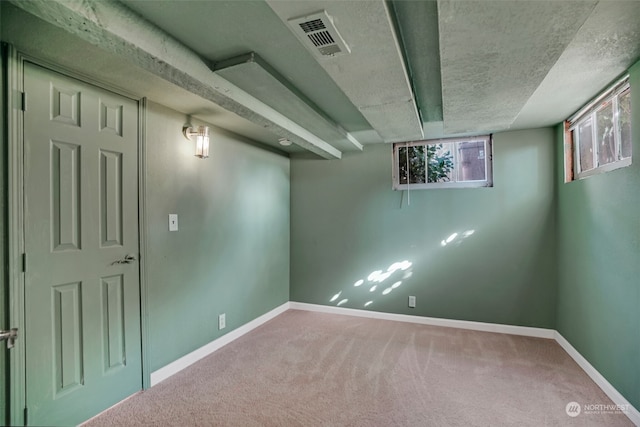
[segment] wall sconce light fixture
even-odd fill
[[[203,159],[209,157],[209,136],[210,130],[208,126],[193,126],[190,124],[186,124],[183,128],[183,134],[187,139],[192,140],[195,135],[196,139],[196,145],[195,156]]]

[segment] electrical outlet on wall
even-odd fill
[[[178,215],[176,214],[169,214],[169,231],[178,231]]]
[[[409,296],[408,302],[408,306],[411,308],[415,308],[416,304],[416,297],[414,296]]]
[[[226,327],[226,315],[225,313],[218,315],[218,327],[220,331]]]

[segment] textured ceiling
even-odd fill
[[[264,0],[248,1],[150,1],[130,0],[102,3],[98,0],[35,0],[28,2],[2,1],[3,38],[29,53],[154,100],[265,144],[276,145],[279,136],[298,136],[299,147],[280,148],[293,154],[303,147],[328,158],[339,158],[341,151],[358,150],[360,144],[412,139],[483,133],[554,125],[563,120],[624,72],[640,57],[640,1],[607,0],[547,1],[536,0],[340,1],[310,0],[304,1]],[[324,59],[308,50],[289,28],[288,19],[326,9],[351,50],[351,54]],[[264,62],[231,63],[228,59],[254,53]],[[70,27],[85,20],[92,32]],[[190,62],[183,67],[176,59],[185,57]],[[49,12],[60,2],[58,16]],[[142,59],[130,56],[138,52],[146,56]],[[76,53],[81,51],[83,60],[78,62]],[[120,39],[131,47],[123,50]]]
[[[640,1],[601,1],[593,10],[591,14],[545,78],[523,107],[512,126],[518,128],[528,128],[551,125],[575,112],[615,78],[625,72],[640,56]]]
[[[489,132],[509,128],[529,98],[543,80],[589,15],[596,2],[584,1],[575,2],[541,1],[530,2],[514,1],[500,1],[464,2],[447,0],[438,2],[444,126],[446,133]]]
[[[290,19],[311,14],[320,10],[324,10],[335,19],[335,25],[350,48],[351,53],[328,58],[316,56],[317,62],[347,96],[382,138],[386,142],[414,140],[423,138],[422,127],[410,82],[406,70],[402,51],[395,30],[392,14],[386,1],[335,1],[313,0],[301,1],[268,0],[268,3],[285,25]]]
[[[395,72],[408,72],[410,86],[420,114],[425,137],[480,133],[554,125],[572,113],[636,61],[640,55],[640,2],[617,0],[596,1],[484,0],[392,1],[390,17],[396,25],[384,23],[379,0],[351,1],[266,1],[171,2],[160,7],[153,1],[128,1],[124,2],[207,58],[217,60],[249,52],[257,52],[296,88],[336,122],[355,135],[361,132],[363,144],[389,139],[377,121],[385,122],[394,134],[413,127],[411,120],[402,121],[413,109],[393,101],[387,94],[396,93],[401,100],[404,87],[388,76]],[[324,9],[332,15],[339,30],[354,53],[348,57],[322,60],[308,52],[287,27],[287,18]],[[389,52],[380,38],[395,38],[401,43],[397,52]],[[383,139],[366,129],[370,124]],[[396,55],[402,55],[403,65],[398,64]],[[373,103],[381,106],[372,111]],[[416,138],[408,133],[407,140]]]

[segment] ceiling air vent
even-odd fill
[[[351,52],[334,25],[332,18],[324,11],[312,14],[288,20],[289,24],[295,33],[309,49],[323,56],[334,56]]]

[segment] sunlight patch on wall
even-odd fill
[[[459,233],[455,232],[453,233],[445,239],[441,241],[440,246],[444,247],[450,244],[458,244],[462,243],[462,241],[475,233],[475,230],[471,229],[472,230],[467,230],[459,234]]]
[[[368,290],[369,293],[376,293],[379,289],[379,284],[395,275],[395,280],[393,284],[383,289],[381,293],[382,296],[388,295],[394,290],[401,286],[403,281],[411,277],[413,273],[411,270],[413,263],[407,260],[392,262],[386,270],[380,269],[372,271],[365,279],[359,279],[353,283],[353,288],[359,288],[367,283],[369,286],[363,288]],[[343,292],[341,291],[331,297],[330,302],[334,303],[339,300]],[[343,298],[335,305],[340,306],[348,302],[348,298]],[[369,300],[363,304],[363,307],[367,307],[373,304],[374,300]]]

